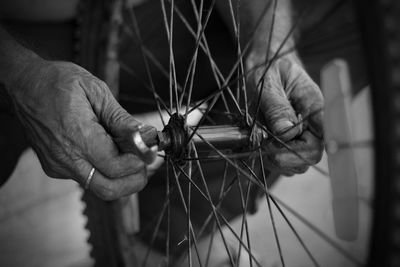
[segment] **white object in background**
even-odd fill
[[[126,232],[132,234],[137,233],[140,229],[140,218],[138,198],[138,194],[134,194],[121,200],[122,206],[122,221]],[[147,113],[139,114],[133,114],[133,117],[137,120],[145,124],[150,125],[156,128],[160,131],[164,128],[160,115],[157,111]],[[188,126],[196,126],[202,117],[203,113],[199,110],[208,107],[204,104],[198,108],[200,108],[193,111],[189,114],[187,118],[187,122]],[[147,174],[148,178],[155,174],[158,169],[164,162],[163,157],[157,157],[155,161],[151,164],[147,166]],[[169,115],[165,110],[161,114],[164,121],[167,125],[169,119]],[[187,109],[183,106],[180,111],[180,114],[184,114]],[[163,151],[158,153],[165,155]]]
[[[329,174],[331,180],[333,213],[335,228],[337,237],[343,240],[349,241],[353,241],[358,237],[359,217],[359,208],[357,186],[357,173],[355,157],[352,145],[354,144],[352,129],[350,112],[352,95],[351,94],[351,85],[350,76],[347,64],[345,61],[337,59],[326,65],[321,72],[321,86],[325,98],[324,119],[324,135],[328,159]]]

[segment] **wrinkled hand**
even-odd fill
[[[261,98],[260,113],[265,121],[266,127],[278,138],[269,137],[271,141],[266,144],[265,149],[267,152],[266,162],[267,166],[270,170],[277,171],[287,175],[291,175],[305,172],[309,166],[318,163],[322,157],[323,145],[322,115],[323,101],[323,97],[317,85],[308,75],[298,61],[291,58],[282,58],[273,63],[268,71],[265,75]],[[265,68],[261,67],[252,75],[253,83],[257,83],[262,77]],[[253,101],[252,105],[255,106],[259,91],[253,85]],[[279,141],[286,143],[286,147]]]
[[[112,200],[141,190],[147,183],[145,163],[151,163],[155,158],[156,147],[142,153],[131,154],[124,154],[119,151],[113,140],[128,130],[137,130],[140,123],[132,118],[116,101],[105,83],[95,77],[84,69],[74,64],[66,62],[53,62],[37,59],[30,63],[9,86],[9,91],[14,100],[17,113],[38,156],[44,170],[48,176],[56,178],[73,179],[83,185],[93,165],[96,169],[89,188],[100,197],[106,200]]]

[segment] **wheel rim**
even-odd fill
[[[246,162],[216,148],[213,144],[203,138],[201,133],[197,134],[209,126],[201,127],[211,113],[221,113],[228,114],[228,120],[232,122],[232,113],[247,124],[251,133],[257,125],[276,141],[280,142],[279,137],[275,136],[253,118],[258,118],[259,108],[258,100],[254,116],[247,105],[246,83],[245,79],[249,71],[245,69],[243,56],[248,49],[247,45],[241,46],[239,42],[240,34],[238,28],[239,22],[233,19],[237,40],[237,59],[232,69],[225,77],[218,68],[211,54],[204,32],[212,13],[212,9],[205,10],[203,0],[197,5],[193,2],[193,7],[197,22],[203,21],[197,25],[197,29],[193,29],[172,0],[170,4],[161,0],[161,4],[169,47],[170,58],[168,66],[169,70],[164,69],[144,43],[141,36],[139,24],[133,9],[129,8],[124,10],[126,16],[125,20],[130,27],[130,34],[136,36],[143,58],[147,82],[143,82],[151,93],[159,113],[166,112],[170,115],[177,113],[181,114],[186,119],[188,114],[200,107],[204,102],[208,104],[203,116],[198,125],[192,128],[188,138],[191,142],[196,136],[197,145],[189,142],[185,167],[177,163],[174,157],[169,155],[165,156],[167,172],[165,191],[166,197],[161,211],[155,216],[156,220],[148,251],[142,262],[145,266],[162,221],[170,219],[170,207],[168,197],[172,191],[177,191],[187,217],[187,227],[186,240],[182,240],[186,247],[192,247],[193,251],[189,249],[186,253],[190,267],[200,257],[197,246],[199,233],[205,232],[202,225],[198,233],[190,220],[193,213],[190,198],[193,190],[198,191],[203,198],[208,201],[212,211],[205,221],[212,224],[212,233],[216,232],[220,234],[231,265],[235,266],[238,259],[231,253],[223,233],[225,229],[231,230],[239,250],[250,252],[249,261],[252,266],[263,266],[252,252],[247,213],[250,191],[252,186],[259,187],[264,194],[274,235],[275,247],[281,265],[285,265],[285,258],[275,221],[275,216],[282,216],[306,254],[314,266],[321,266],[316,258],[302,239],[286,214],[288,212],[307,226],[355,265],[359,266],[364,259],[360,260],[349,253],[339,244],[298,212],[289,206],[269,189],[267,181],[267,174],[263,165],[262,156],[265,152],[260,148],[246,151],[250,161]],[[179,85],[175,68],[173,42],[173,30],[178,20],[187,27],[189,32],[195,37],[195,47],[183,85]],[[197,56],[200,50],[209,57],[213,75],[219,88],[216,92],[202,99],[193,101],[192,97],[195,79]],[[234,231],[228,220],[218,211],[218,205],[233,185],[238,186],[243,212],[239,233]],[[219,197],[216,202],[211,197],[201,163],[206,160],[215,160],[216,158],[225,161]],[[150,65],[163,69],[159,70],[168,75],[169,87],[169,97],[168,101],[162,99],[156,90],[153,80]],[[197,151],[197,146],[201,143],[214,152],[213,156],[201,157]],[[267,72],[272,61],[276,58],[289,52],[279,49],[270,62],[266,62],[263,66],[256,66]],[[165,249],[165,264],[172,264],[171,248],[167,238]],[[234,168],[239,178],[229,181],[226,170],[229,166]],[[121,62],[120,67],[135,76],[135,72],[130,67]],[[212,250],[210,245],[202,265],[206,266]],[[225,110],[213,109],[217,102],[219,97]],[[179,181],[183,179],[187,182],[185,194]],[[257,173],[253,170],[256,163],[261,166],[261,172]],[[193,181],[196,167],[199,174],[199,181]],[[327,171],[317,167],[316,171],[326,175]],[[287,36],[293,34],[297,21],[291,30]],[[235,13],[234,6],[230,3],[231,13]],[[276,8],[276,1],[268,8]],[[232,89],[235,83],[239,84],[236,90]],[[229,127],[237,127],[238,123],[229,125]],[[211,1],[211,8],[216,2]],[[242,185],[241,178],[246,181]],[[198,17],[202,13],[202,20]],[[260,80],[258,86],[264,82]],[[163,121],[164,127],[168,123]],[[183,114],[179,111],[185,109]],[[121,95],[122,101],[125,95]],[[171,227],[168,222],[167,228]]]

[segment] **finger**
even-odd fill
[[[127,153],[133,153],[139,156],[145,163],[150,164],[154,161],[156,157],[156,153],[158,150],[158,146],[152,144],[156,144],[157,136],[157,132],[155,128],[150,126],[146,126],[135,129],[129,129],[127,128],[120,131],[119,136],[114,138],[114,139],[118,146],[121,151]],[[154,145],[150,147],[148,145]],[[153,140],[148,141],[152,138]]]
[[[313,135],[310,131],[306,130],[301,136],[287,143],[287,145],[290,149],[281,146],[275,143],[271,143],[266,146],[267,152],[268,150],[269,158],[275,166],[281,169],[288,170],[295,173],[301,172],[307,167],[315,164],[320,161],[322,156],[323,146],[323,142],[317,137]]]
[[[97,172],[97,176],[93,177],[90,189],[97,195],[104,200],[115,200],[122,197],[131,195],[140,191],[146,186],[148,180],[147,179],[145,168],[143,168],[140,172],[120,178],[116,179],[110,179],[104,176],[99,172]]]
[[[306,170],[307,172],[310,166],[308,165],[305,166],[301,166],[296,168],[291,168],[291,172],[294,174],[302,174],[306,172]]]
[[[96,169],[91,180],[90,184],[88,189],[94,193],[99,197],[104,200],[114,200],[124,196],[127,196],[140,191],[144,188],[147,183],[146,171],[144,167],[142,170],[134,174],[123,177],[116,179],[111,179],[108,177],[103,175],[100,171]],[[86,180],[92,168],[92,165],[84,159],[81,159],[78,164],[79,182],[83,185],[85,185]]]
[[[121,107],[114,97],[106,84],[102,81],[93,76],[82,80],[81,84],[92,107],[94,112],[105,129],[115,138],[119,138],[126,137],[138,130],[141,125],[141,123],[134,119],[126,110]],[[135,147],[130,152],[135,154],[148,164],[155,160],[156,156],[154,150],[147,147],[144,151],[136,148],[135,142],[130,144]],[[154,145],[156,141],[154,133],[152,136],[153,140],[151,141]]]
[[[149,178],[153,176],[164,163],[164,158],[161,156],[157,156],[156,160],[151,164],[147,166],[147,174]]]
[[[323,96],[318,86],[300,66],[291,66],[285,75],[287,75],[286,79],[293,81],[292,84],[288,84],[289,88],[288,96],[293,107],[296,113],[301,114],[303,118],[306,118],[305,123],[306,127],[304,128],[309,128],[313,134],[321,138],[323,137],[322,121],[324,101]]]
[[[101,172],[108,177],[113,178],[118,178],[136,173],[142,169],[145,165],[143,161],[135,155],[129,153],[121,154],[118,149],[111,136],[107,134],[103,127],[99,123],[91,122],[89,133],[85,138],[85,146],[86,150],[85,155],[86,159],[90,162]]]
[[[261,99],[262,103],[261,108],[268,128],[283,141],[290,140],[300,133],[298,127],[293,127],[297,122],[297,116],[287,97],[285,92],[280,78],[278,73],[270,73],[265,76],[264,86]]]
[[[286,177],[293,177],[295,173],[294,173],[290,171],[282,171],[282,175]]]
[[[158,149],[153,147],[157,142],[157,129],[151,126],[145,125],[134,119],[125,109],[123,109],[109,91],[108,88],[103,88],[104,91],[108,91],[108,96],[104,98],[104,102],[103,109],[101,113],[101,121],[105,126],[106,128],[118,142],[120,149],[125,152],[130,152],[135,154],[143,161],[148,164],[152,163],[156,157],[156,153]],[[106,87],[105,83],[99,83],[99,86]]]
[[[323,122],[322,124],[324,102],[321,94],[318,87],[314,87],[310,85],[309,87],[304,87],[300,89],[295,91],[291,97],[293,105],[297,112],[301,114],[305,119],[305,127],[311,130],[313,134],[322,139],[323,133]]]

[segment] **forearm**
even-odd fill
[[[279,52],[280,53],[288,51],[292,49],[294,45],[293,33],[289,34],[292,27],[292,15],[291,0],[276,0],[276,10],[274,10],[275,0],[241,0],[239,12],[241,44],[243,48],[251,40],[251,55],[256,61],[265,60],[266,54],[271,59],[278,50],[283,43],[283,45]],[[232,23],[232,13],[229,6],[228,1],[217,1],[218,8],[222,16],[228,25]],[[233,9],[236,9],[237,0],[232,0]],[[295,57],[295,53],[287,53],[289,57]],[[267,50],[269,41],[270,40],[269,50]],[[233,32],[233,27],[230,28]]]
[[[259,20],[262,19],[253,37],[252,50],[260,55],[268,53],[270,59],[276,53],[283,43],[282,49],[279,52],[283,52],[293,47],[294,43],[294,39],[292,35],[288,36],[292,26],[292,19],[291,0],[276,0],[276,11],[274,11],[274,1],[254,0],[242,0],[242,4],[243,12],[241,12],[241,16],[248,16],[246,25],[242,25],[242,30],[245,35],[245,38],[250,39],[251,37],[249,32],[256,27]],[[267,46],[270,39],[270,44],[269,51],[267,51]],[[264,10],[269,6],[267,11]]]
[[[21,73],[34,61],[41,58],[37,54],[26,48],[21,45],[16,41],[0,26],[0,83],[5,85],[6,90],[10,93],[10,84],[18,80]]]

